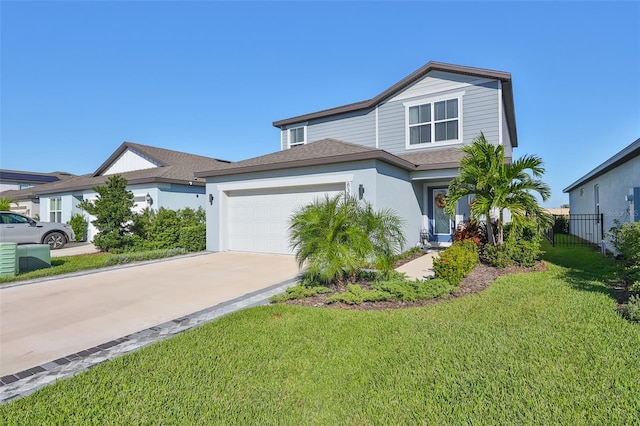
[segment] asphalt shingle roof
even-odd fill
[[[365,160],[381,160],[409,171],[451,168],[457,168],[459,162],[463,155],[462,151],[458,148],[424,151],[396,156],[383,150],[350,143],[333,139],[324,139],[303,145],[242,161],[226,164],[216,169],[196,172],[195,175],[201,177],[209,177],[247,173],[259,171],[278,170],[317,165],[323,165]]]
[[[150,159],[160,167],[117,173],[126,179],[131,184],[135,184],[159,182],[184,184],[190,181],[196,186],[204,186],[206,182],[195,179],[194,171],[205,169],[215,170],[229,163],[223,160],[171,150],[129,142],[124,142],[94,173],[70,177],[60,181],[44,184],[18,191],[5,191],[2,195],[17,199],[31,198],[43,194],[50,194],[88,189],[104,184],[109,176],[101,175],[117,158],[129,149]]]

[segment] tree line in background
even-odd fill
[[[141,213],[136,213],[131,210],[135,205],[133,193],[126,189],[128,183],[126,179],[119,175],[115,175],[108,178],[104,186],[97,186],[92,189],[99,195],[94,201],[84,200],[77,206],[96,218],[90,222],[97,228],[98,233],[93,239],[93,243],[99,250],[117,253],[148,250],[182,248],[188,251],[200,251],[205,249],[206,243],[206,219],[204,210],[200,207],[196,210],[189,208],[181,209],[177,211],[161,208],[157,211],[147,208]]]

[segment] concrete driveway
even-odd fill
[[[218,304],[296,277],[298,270],[294,256],[223,252],[205,254],[136,266],[8,288],[0,289],[0,376],[16,373],[53,360]]]

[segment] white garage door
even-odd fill
[[[323,198],[327,193],[330,197],[339,193],[344,195],[345,183],[255,190],[232,191],[228,193],[228,226],[229,250],[236,251],[288,254],[292,253],[289,245],[288,232],[289,220],[294,211],[318,198]]]

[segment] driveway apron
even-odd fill
[[[220,252],[182,258],[30,284],[0,290],[0,376],[15,373],[100,344],[242,296],[297,277],[298,271],[294,256],[225,252]]]

